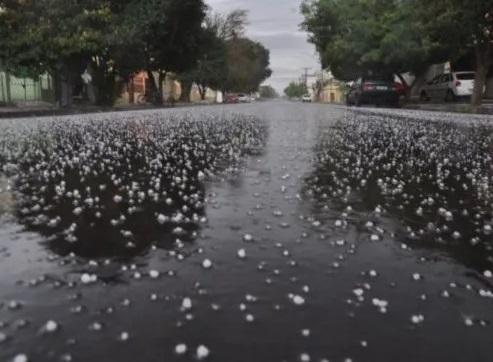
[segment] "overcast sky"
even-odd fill
[[[320,69],[319,62],[314,47],[307,42],[307,35],[298,28],[303,19],[300,10],[301,0],[205,0],[214,11],[225,13],[235,9],[248,9],[250,22],[247,33],[249,37],[261,43],[270,50],[271,59],[272,77],[264,83],[274,86],[278,91],[282,91],[290,81],[299,79],[304,67],[311,67],[313,72]]]

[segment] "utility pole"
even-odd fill
[[[303,68],[302,68],[304,72],[304,75],[303,75],[305,87],[308,88],[308,73],[310,69],[311,71],[311,68],[307,67]]]

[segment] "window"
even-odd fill
[[[474,80],[475,78],[475,73],[471,72],[467,73],[457,73],[456,76],[458,80]]]
[[[431,85],[437,84],[439,79],[440,79],[440,76],[436,76],[428,83]]]

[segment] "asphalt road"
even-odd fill
[[[271,102],[242,105],[67,117],[0,121],[0,350],[0,361],[43,361],[220,361],[224,362],[327,361],[405,361],[490,362],[493,358],[493,141],[489,117],[383,109],[353,109],[325,105]]]

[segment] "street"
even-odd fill
[[[493,140],[491,116],[471,115],[382,108],[362,108],[276,101],[247,104],[70,116],[55,118],[0,120],[0,346],[1,362],[22,356],[33,362],[58,361],[196,361],[264,362],[463,361],[487,362],[493,360]]]

